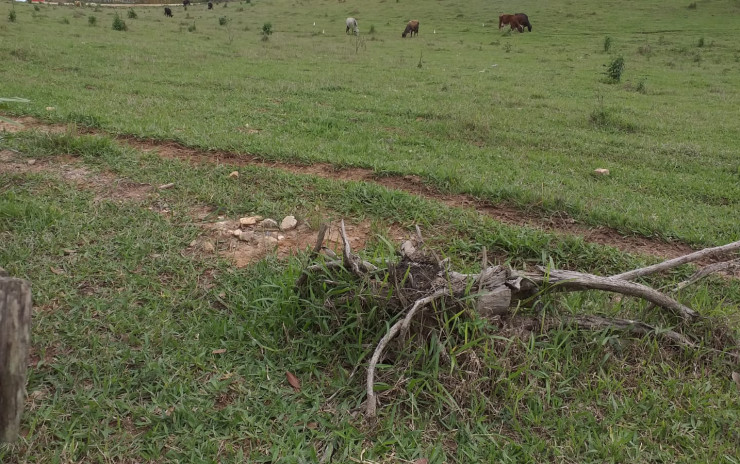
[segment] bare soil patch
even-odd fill
[[[316,241],[316,230],[311,228],[307,223],[301,222],[292,230],[283,231],[277,228],[264,227],[259,224],[246,226],[239,223],[238,219],[226,219],[221,216],[217,222],[200,224],[207,232],[193,241],[185,252],[186,255],[200,255],[217,254],[230,260],[239,269],[260,260],[272,253],[279,259],[284,259],[313,247]],[[355,224],[348,224],[347,228],[353,248],[362,250],[375,235],[370,222],[366,220]],[[325,246],[336,253],[341,254],[341,240],[338,223],[334,222],[329,225]],[[407,234],[399,227],[392,227],[385,233],[395,240],[399,240]]]

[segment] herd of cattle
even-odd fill
[[[523,13],[516,13],[514,14],[504,14],[499,16],[499,29],[502,29],[504,25],[509,25],[511,30],[517,30],[522,33],[525,26],[531,33],[532,27],[527,15]],[[411,38],[414,34],[418,35],[419,31],[419,20],[410,20],[407,24],[402,34],[402,38],[408,37],[409,33]],[[349,16],[346,20],[346,34],[352,33],[358,36],[359,30],[357,19]],[[171,8],[165,6],[164,11],[165,16],[169,17],[173,17]],[[183,6],[186,10],[191,3],[191,0],[183,0]],[[208,1],[207,6],[209,10],[213,9],[213,5],[212,1]]]

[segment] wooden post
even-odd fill
[[[27,368],[30,342],[30,331],[32,300],[30,282],[25,280],[5,277],[6,273],[0,267],[0,443],[11,443],[17,439],[25,400],[26,384],[26,372]]]

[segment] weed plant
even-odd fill
[[[122,20],[118,14],[119,13],[116,13],[113,20],[112,26],[113,30],[120,31],[127,31],[127,27],[126,22]]]

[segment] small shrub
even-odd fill
[[[88,17],[88,24],[91,26],[95,26],[97,21],[96,17],[91,15],[91,16]]]
[[[246,4],[251,4],[251,0],[246,0]]]
[[[620,82],[621,78],[624,68],[624,61],[623,57],[619,56],[613,60],[608,66],[605,72],[605,74],[609,80],[613,83]]]
[[[604,40],[603,47],[604,52],[607,53],[609,52],[612,44],[612,40],[610,36],[606,36]]]
[[[506,43],[504,46],[504,49],[505,53],[510,53],[512,49],[512,47],[510,43]]]
[[[244,10],[244,8],[243,7],[239,7],[237,10],[237,12],[243,12]]]
[[[70,22],[68,18],[67,17],[63,17],[61,21],[62,24],[70,24]]]
[[[641,55],[645,56],[649,56],[652,54],[652,50],[650,45],[649,44],[645,44],[638,47],[638,53]]]
[[[375,34],[376,30],[374,25],[371,25],[369,29],[369,34]]]
[[[704,47],[705,43],[705,39],[702,37],[698,40],[697,45],[697,47],[701,48]]]
[[[228,21],[229,20],[225,17],[220,17],[219,20],[219,25],[223,26],[227,25]]]
[[[12,9],[9,14],[8,18],[10,22],[16,22],[17,17],[16,13],[14,9]]]
[[[119,31],[127,31],[127,27],[126,23],[122,20],[118,14],[116,13],[114,17],[113,23],[112,26],[113,29]]]
[[[39,5],[34,5],[34,11],[39,12],[40,10],[40,9]]]
[[[228,4],[226,1],[223,5],[224,9],[225,8],[229,5]]]
[[[693,2],[689,4],[687,8],[691,10],[693,10],[697,9],[697,3],[695,2]]]
[[[135,19],[137,18],[137,14],[133,9],[129,9],[127,14],[129,19]]]
[[[703,59],[701,53],[696,53],[693,58],[693,61],[699,65],[702,63]]]
[[[262,35],[262,41],[266,41],[269,40],[269,37],[272,33],[272,24],[268,22],[269,23],[264,23],[262,29],[261,33]]]
[[[188,25],[188,32],[195,32],[196,30],[196,25],[194,21],[189,27]]]
[[[643,94],[647,94],[647,91],[645,83],[645,79],[641,79],[638,84],[636,88],[636,91],[639,93]]]

